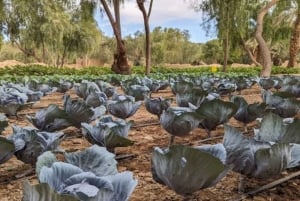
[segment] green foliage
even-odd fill
[[[19,65],[16,65],[18,66],[10,67],[0,68],[0,75],[4,75],[25,76],[32,76],[57,75],[99,75],[110,74],[113,72],[107,67],[88,67],[77,69],[73,68],[61,67],[62,68],[50,66],[30,65],[23,66]]]
[[[45,1],[33,0],[29,1],[25,0],[20,0],[16,1],[12,0],[2,1],[0,13],[0,27],[3,28],[2,33],[6,35],[13,44],[20,49],[26,58],[33,58],[39,62],[50,63],[53,65],[59,65],[64,64],[65,60],[75,55],[80,56],[84,55],[93,51],[93,49],[98,43],[99,38],[101,34],[97,28],[95,20],[93,16],[93,12],[90,12],[94,4],[88,1],[83,1],[82,3],[78,4],[76,0],[66,1]]]
[[[247,0],[231,0],[227,1],[217,0],[212,1],[210,0],[190,0],[190,5],[195,9],[193,10],[203,12],[202,27],[208,32],[212,32],[217,33],[220,45],[225,48],[218,47],[221,50],[215,51],[216,57],[209,57],[218,60],[223,59],[219,54],[220,51],[225,53],[226,43],[228,39],[230,51],[228,63],[235,62],[242,63],[246,60],[237,60],[238,58],[242,58],[243,53],[246,54],[243,48],[246,47],[254,54],[257,50],[258,47],[256,42],[250,44],[254,39],[256,27],[256,20],[259,9],[269,1]],[[287,55],[290,37],[293,23],[296,19],[295,12],[298,0],[294,1],[278,1],[277,5],[269,12],[265,16],[263,29],[264,37],[268,44],[272,53],[273,65],[280,65],[283,61],[287,60]],[[259,58],[254,58],[259,62]],[[251,59],[248,55],[248,61]]]
[[[200,61],[202,58],[202,44],[193,43],[189,41],[189,32],[186,30],[182,30],[175,28],[169,28],[155,27],[151,34],[151,50],[152,54],[151,56],[151,60],[154,65],[165,63],[170,63],[174,64],[183,63],[192,63],[196,61]],[[127,51],[129,59],[133,62],[134,65],[144,65],[145,61],[143,57],[145,54],[144,46],[145,42],[145,34],[138,31],[130,36],[125,37],[124,39],[126,43]]]
[[[2,35],[0,35],[0,51],[2,48],[4,43],[3,39],[4,39]]]
[[[215,39],[216,40],[211,40],[204,44],[203,47],[203,57],[207,59],[203,60],[208,63],[220,63],[222,61],[223,57],[223,52],[221,44],[219,40]]]
[[[144,76],[144,67],[140,66],[134,66],[132,69],[132,75],[123,76],[117,75],[112,72],[110,67],[88,67],[77,69],[73,68],[61,67],[44,66],[36,65],[28,65],[26,66],[20,66],[0,68],[0,79],[3,81],[20,82],[25,83],[29,78],[32,79],[39,80],[43,82],[47,82],[51,80],[59,81],[61,79],[73,81],[90,80],[95,80],[100,79],[105,80],[109,80],[113,77],[118,80],[129,79],[138,76]],[[179,74],[184,75],[200,76],[201,75],[214,75],[219,77],[223,77],[254,76],[258,76],[261,70],[261,67],[240,67],[228,68],[226,73],[221,72],[221,68],[217,67],[217,72],[212,73],[212,67],[172,67],[154,66],[152,68],[152,72],[150,76],[157,79],[167,79],[170,77],[175,77]],[[287,68],[275,66],[272,69],[272,74],[300,74],[300,68]]]
[[[21,62],[25,62],[25,58],[23,53],[17,48],[15,46],[8,42],[4,42],[2,47],[0,51],[0,61],[9,60],[16,60]]]
[[[299,74],[300,72],[300,68],[287,68],[278,66],[274,66],[273,68],[272,66],[272,74]]]
[[[151,32],[152,44],[152,56],[151,61],[152,59],[153,64],[170,63],[176,64],[181,63],[191,63],[195,61],[201,61],[201,45],[199,44],[189,42],[190,36],[188,30],[182,30],[175,28],[165,28],[157,27]]]

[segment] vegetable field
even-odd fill
[[[252,195],[246,193],[299,171],[300,159],[299,111],[300,103],[297,99],[300,95],[300,78],[296,76],[281,76],[269,78],[206,75],[198,76],[179,75],[151,78],[137,76],[86,80],[37,80],[27,79],[19,82],[3,81],[0,87],[1,114],[0,119],[0,130],[3,130],[0,137],[0,201],[34,200],[39,192],[47,193],[57,200],[127,200],[133,201],[148,200],[243,200],[267,201],[272,200],[300,200],[300,179],[296,177]],[[68,177],[63,172],[76,172],[75,168],[78,172]],[[37,200],[48,200],[39,196]],[[82,155],[73,155],[81,151]],[[33,186],[40,185],[38,189]]]

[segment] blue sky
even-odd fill
[[[190,41],[195,42],[205,42],[212,39],[216,37],[214,33],[207,34],[200,25],[202,18],[202,14],[191,9],[187,0],[154,0],[153,5],[152,12],[150,18],[150,24],[151,30],[155,27],[159,26],[163,27],[167,27],[178,28],[182,30],[188,30],[191,36]],[[123,37],[134,33],[138,30],[144,32],[143,19],[142,15],[137,6],[135,0],[127,1],[121,7],[121,26]],[[112,36],[112,31],[111,26],[105,14],[103,16],[97,15],[96,16],[100,29],[108,36]]]

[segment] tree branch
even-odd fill
[[[153,0],[151,0],[150,3],[148,11],[148,13],[147,17],[150,18],[151,12],[152,12]]]
[[[39,62],[43,61],[35,54],[35,51],[30,51],[25,48],[24,48],[14,39],[12,39],[11,42],[16,45],[18,49],[22,51],[25,55],[30,56],[31,56],[37,60]]]
[[[120,30],[117,29],[117,25],[115,20],[107,4],[106,0],[100,0],[107,15],[111,24],[112,28],[118,44],[118,45],[123,48],[120,49],[125,49],[124,44],[122,42],[121,33],[120,35]]]

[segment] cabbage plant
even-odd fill
[[[248,104],[246,100],[242,97],[238,96],[233,96],[230,98],[231,102],[232,102],[237,105],[238,108],[236,112],[233,117],[237,120],[243,123],[245,128],[245,131],[247,131],[247,124],[251,122],[252,122],[258,118],[262,117],[264,115],[266,108],[267,105],[264,103],[258,103]]]
[[[24,88],[20,86],[13,84],[7,84],[9,85],[0,86],[0,96],[1,94],[0,100],[5,103],[8,102],[16,102],[22,104],[26,104],[24,103],[28,102],[28,97]]]
[[[183,80],[178,80],[180,81],[171,82],[171,87],[172,93],[176,95],[177,93],[184,94],[191,92],[191,91],[194,86],[195,85],[191,82]]]
[[[229,121],[230,118],[233,117],[237,110],[237,106],[233,103],[231,102],[227,102],[217,99],[213,99],[215,100],[204,102],[202,105],[194,111],[199,115],[201,115],[204,119],[201,123],[200,121],[199,127],[204,129],[207,131],[208,137],[210,137],[210,133],[213,129],[214,131],[218,125],[223,124]]]
[[[51,87],[49,84],[43,83],[37,80],[31,79],[26,83],[26,86],[31,90],[36,92],[40,92],[44,95],[48,95],[56,91],[58,89],[55,87]]]
[[[11,158],[14,154],[15,150],[15,146],[13,142],[12,141],[0,136],[0,164],[4,163],[5,162]]]
[[[172,100],[173,99],[165,99],[161,97],[155,98],[150,98],[146,96],[145,99],[145,104],[146,110],[152,114],[157,115],[158,118],[160,118],[160,117],[164,110],[165,110],[170,107]]]
[[[269,77],[271,78],[260,78],[259,77],[258,82],[262,89],[263,88],[264,90],[268,90],[274,87],[275,83],[276,82],[272,79],[274,78]]]
[[[214,77],[205,77],[204,79],[203,77],[201,84],[201,88],[205,91],[209,92],[213,90],[214,89],[215,79]]]
[[[10,88],[10,90],[23,94],[24,94],[28,97],[27,98],[26,102],[35,102],[39,100],[40,100],[41,97],[45,95],[44,94],[42,91],[34,91],[28,88],[28,86],[25,86],[21,84],[14,84],[10,83],[5,86],[6,88]],[[23,100],[24,98],[26,99],[24,95]]]
[[[27,116],[28,120],[37,128],[41,130],[51,132],[64,129],[72,125],[70,121],[69,120],[68,115],[64,110],[60,109],[57,105],[51,104],[46,108],[44,108],[36,112],[35,117]]]
[[[95,108],[96,107],[100,107],[98,106],[104,105],[104,107],[107,103],[108,98],[104,92],[91,92],[86,98],[85,100],[86,104],[90,106]]]
[[[231,93],[232,93],[237,89],[237,85],[233,82],[231,80],[225,79],[227,80],[221,80],[223,81],[219,83],[216,87],[216,91],[219,95],[223,96],[224,95],[229,95],[230,97]]]
[[[255,130],[255,139],[262,141],[270,141],[280,143],[293,143],[300,144],[300,136],[299,132],[300,128],[300,120],[298,119],[294,119],[293,122],[287,124],[285,123],[283,118],[282,118],[276,114],[272,113],[268,113],[268,114],[264,116],[260,125],[260,128]]]
[[[192,110],[188,108],[182,107],[169,107],[168,109],[163,112],[160,118],[160,123],[165,130],[171,135],[170,140],[170,145],[173,144],[175,136],[183,136],[187,135],[193,130],[198,127],[199,123],[204,119]]]
[[[94,108],[88,105],[84,102],[80,100],[72,100],[70,96],[65,94],[64,99],[64,104],[63,102],[65,112],[67,113],[68,117],[74,127],[80,128],[82,122],[89,122],[96,119],[96,118],[100,117],[106,112],[106,108],[102,105],[98,107]]]
[[[130,129],[133,124],[133,120],[128,121],[118,118],[113,118],[113,117],[109,115],[105,115],[100,118],[99,121],[100,122],[104,124],[115,133],[120,136],[125,137],[127,137]]]
[[[79,84],[81,85],[75,85],[76,94],[80,97],[84,99],[87,105],[95,108],[100,106],[103,105],[105,106],[107,102],[108,98],[105,92],[101,91],[97,83],[93,82],[85,81],[83,81]]]
[[[158,90],[163,90],[167,88],[169,86],[169,82],[168,81],[158,80],[152,78],[144,77],[141,81],[142,85],[143,85],[149,88],[151,93],[154,93],[160,91]]]
[[[133,96],[137,102],[138,101],[144,100],[144,97],[149,95],[150,94],[150,90],[147,86],[139,85],[131,85],[127,86],[122,86],[123,89],[126,94],[126,95]]]
[[[50,201],[48,200],[55,201],[78,201],[80,200],[76,198],[69,195],[61,195],[56,192],[47,184],[46,183],[42,184],[34,185],[32,186],[27,179],[23,183],[23,196],[22,201],[34,201],[32,200],[41,201]]]
[[[17,159],[29,164],[35,165],[36,162],[39,155],[40,155],[44,152],[51,150],[55,150],[58,148],[59,144],[62,139],[63,135],[63,133],[58,133],[40,132],[36,129],[31,127],[26,127],[22,128],[17,126],[13,126],[13,134],[9,136],[8,137],[7,139],[13,142],[15,146],[15,153],[14,153],[17,158]]]
[[[284,118],[291,117],[295,116],[299,111],[300,107],[300,102],[296,99],[294,95],[286,92],[281,92],[273,93],[269,91],[263,91],[262,97],[263,95],[263,101],[269,106],[273,109],[273,112]]]
[[[79,84],[76,84],[74,85],[75,91],[77,95],[85,100],[90,93],[97,92],[101,92],[100,88],[98,86],[95,82],[92,82],[84,80]]]
[[[27,116],[29,120],[34,126],[41,130],[50,132],[66,128],[70,126],[74,126],[80,128],[82,122],[89,122],[101,116],[105,113],[106,109],[103,105],[95,108],[93,108],[85,103],[84,101],[80,100],[72,100],[69,95],[65,95],[64,98],[63,109],[60,109],[57,105],[51,104],[46,108],[40,110],[36,112],[35,117]]]
[[[274,86],[273,86],[277,91],[282,88],[284,84],[283,85],[283,80],[279,77],[272,77],[272,78],[274,82]]]
[[[64,93],[71,89],[74,85],[74,83],[70,81],[61,79],[59,80],[50,80],[49,83],[51,87],[55,87],[57,89],[56,91],[60,93]]]
[[[5,129],[8,125],[8,120],[6,116],[2,113],[0,113],[0,136],[3,130],[4,132]]]
[[[265,141],[258,141],[252,138],[247,138],[243,136],[241,132],[234,128],[229,126],[225,126],[225,133],[223,143],[227,153],[227,164],[234,164],[233,170],[249,177],[262,178],[268,178],[275,175],[279,174],[287,168],[292,160],[291,156],[291,145],[287,143],[273,143]]]
[[[252,88],[250,87],[256,82],[253,79],[244,77],[238,77],[234,79],[234,83],[236,84],[236,91],[240,92],[238,93],[241,94],[241,91],[248,88]]]
[[[282,78],[283,82],[283,86],[281,90],[285,92],[288,92],[292,94],[297,97],[300,97],[300,81],[298,76],[286,76]]]
[[[43,92],[39,91],[34,91],[30,89],[26,86],[19,84],[8,83],[8,84],[3,87],[7,89],[5,91],[12,95],[16,95],[22,97],[23,101],[26,102],[35,102],[39,100],[44,95]],[[8,89],[9,91],[9,92],[7,91]]]
[[[28,98],[28,102],[35,102],[40,100],[43,95],[43,93],[38,91],[36,92],[28,92],[27,94]]]
[[[208,93],[204,91],[200,88],[192,88],[191,91],[189,91],[182,93],[176,93],[176,102],[178,106],[183,107],[189,107],[189,102],[197,107],[198,107],[205,101],[208,94]]]
[[[222,163],[225,159],[226,154],[225,149],[219,146],[211,147],[198,147],[197,149],[180,145],[173,145],[168,148],[162,149],[158,147],[154,148],[151,161],[153,179],[161,184],[166,185],[178,194],[185,196],[193,193],[199,190],[213,186],[222,179],[231,168],[231,167]],[[214,156],[211,152],[215,154]]]
[[[32,103],[27,103],[28,99],[28,95],[27,97],[26,93],[20,92],[17,88],[5,86],[0,86],[0,112],[2,112],[7,115],[12,116],[17,116],[17,112],[28,107],[32,105]]]
[[[99,80],[95,82],[97,84],[101,91],[105,93],[107,97],[111,97],[115,94],[117,89],[108,83],[100,80]]]
[[[46,153],[39,157],[37,164],[40,169],[38,173],[39,184],[32,186],[28,182],[23,184],[25,189],[23,200],[34,200],[45,201],[49,200],[49,197],[53,197],[58,200],[83,200],[87,201],[102,200],[113,200],[124,201],[128,200],[136,185],[137,185],[137,181],[133,178],[132,173],[127,171],[119,173],[116,166],[114,155],[106,151],[106,149],[95,145],[81,152],[65,154],[66,162],[58,162],[53,155]],[[42,192],[50,196],[41,197]]]
[[[115,159],[115,155],[107,151],[106,147],[102,147],[95,145],[92,146],[82,151],[67,153],[65,153],[65,161],[68,163],[80,168],[81,169],[85,172],[91,172],[97,176],[101,176],[114,175],[118,173],[117,166],[117,162]]]
[[[82,128],[83,134],[86,138],[91,144],[97,144],[97,145],[106,147],[108,150],[112,150],[116,147],[124,147],[133,145],[133,142],[127,138],[129,129],[132,124],[132,122],[125,122],[127,121],[121,119],[119,120],[114,121],[111,117],[105,117],[97,121],[95,125],[88,124],[86,123],[82,123]]]
[[[23,109],[27,108],[27,106],[23,104],[11,102],[7,104],[4,104],[0,103],[0,112],[2,112],[9,116],[17,116],[18,111],[22,110]]]
[[[142,103],[142,101],[135,101],[135,98],[131,96],[125,95],[116,95],[113,100],[108,101],[108,105],[107,108],[108,112],[114,116],[119,118],[124,119],[128,118],[135,114],[141,105]]]

